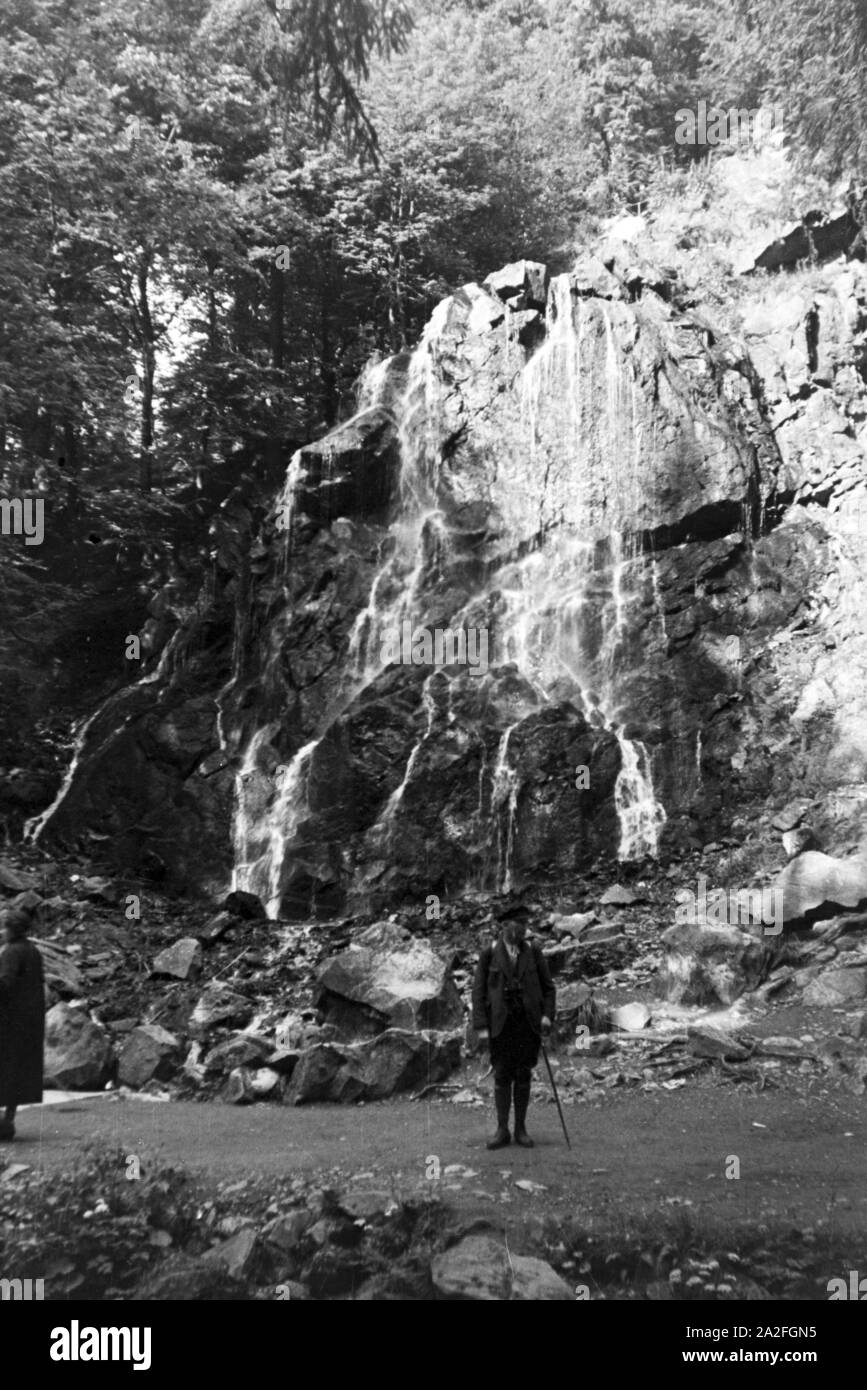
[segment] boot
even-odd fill
[[[515,1126],[514,1134],[515,1142],[523,1147],[534,1147],[534,1143],[527,1133],[525,1125],[530,1096],[531,1083],[529,1078],[525,1079],[515,1079],[514,1086]]]
[[[495,1084],[494,1092],[497,1120],[497,1129],[495,1134],[486,1146],[490,1150],[502,1148],[510,1144],[511,1140],[508,1124],[511,1099],[511,1085],[507,1084]]]

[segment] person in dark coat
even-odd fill
[[[1,918],[7,943],[0,953],[0,1108],[5,1108],[5,1116],[0,1122],[0,1140],[8,1141],[15,1138],[14,1120],[18,1104],[42,1102],[45,1007],[42,958],[37,948],[26,939],[31,917],[25,910],[12,908]]]
[[[522,921],[509,920],[503,927],[497,942],[483,950],[478,961],[473,988],[473,1025],[481,1038],[489,1041],[491,1063],[494,1072],[497,1131],[486,1147],[495,1150],[512,1142],[508,1125],[513,1091],[515,1116],[514,1139],[520,1145],[532,1148],[533,1142],[526,1130],[526,1118],[530,1095],[532,1069],[538,1061],[540,1041],[550,1030],[554,1019],[556,996],[548,965],[539,947],[526,942],[526,927]]]

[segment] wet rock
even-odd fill
[[[431,1278],[439,1298],[452,1301],[572,1301],[573,1296],[570,1288],[544,1261],[508,1252],[500,1238],[484,1235],[470,1235],[434,1259],[431,1266]]]
[[[816,851],[807,851],[788,863],[776,880],[774,887],[782,893],[783,913],[784,921],[798,920],[817,908],[833,905],[855,908],[867,899],[867,860],[855,857],[848,859],[835,858]]]
[[[215,1046],[207,1053],[204,1063],[205,1071],[217,1073],[228,1071],[236,1067],[261,1064],[273,1051],[272,1045],[268,1039],[253,1034],[239,1033],[233,1037]]]
[[[746,1061],[750,1055],[750,1049],[738,1041],[734,1036],[723,1029],[707,1023],[688,1026],[687,1035],[688,1050],[692,1056],[722,1059],[732,1061]]]
[[[774,956],[771,948],[762,941],[734,927],[712,927],[683,923],[667,928],[662,938],[666,953],[659,973],[658,986],[663,997],[672,1002],[684,1004],[730,1004],[747,990],[755,989],[766,977]]]
[[[803,1000],[806,1005],[838,1007],[867,997],[867,968],[853,967],[827,971],[810,981],[804,991]]]
[[[252,1001],[234,991],[229,985],[219,982],[212,982],[206,986],[194,1008],[190,1020],[190,1030],[193,1035],[201,1037],[214,1028],[223,1025],[238,1025],[242,1026],[252,1018],[254,1011],[254,1005]]]
[[[353,1037],[394,1028],[445,1028],[459,1026],[463,1016],[462,1004],[448,967],[424,941],[412,940],[401,951],[367,945],[344,952],[327,962],[318,972],[314,1000],[328,1023],[335,1024],[341,1037]]]
[[[252,1083],[252,1075],[246,1067],[237,1067],[230,1072],[222,1092],[222,1098],[225,1103],[234,1105],[251,1104],[257,1099],[256,1091]]]
[[[182,938],[158,954],[154,959],[150,973],[155,976],[168,976],[182,980],[194,978],[200,972],[202,964],[202,947],[196,938]]]
[[[222,904],[222,909],[238,917],[248,920],[267,920],[267,915],[261,900],[254,894],[243,890],[234,890],[228,894]]]
[[[84,1009],[73,1007],[65,1003],[57,1003],[46,1014],[44,1073],[45,1087],[67,1090],[100,1090],[112,1076],[115,1063],[115,1055],[105,1030],[91,1020]]]
[[[142,1087],[151,1079],[166,1080],[174,1073],[180,1062],[181,1045],[179,1039],[159,1025],[146,1024],[135,1028],[128,1036],[120,1056],[118,1070],[118,1079],[123,1084],[136,1089]]]

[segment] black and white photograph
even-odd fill
[[[610,1372],[722,1362],[814,1365],[855,1325],[830,1303],[867,1301],[867,0],[57,0],[1,0],[0,52],[0,1301],[46,1303],[32,1355],[51,1380],[98,1362],[164,1375],[170,1325],[189,1339],[194,1303],[573,1302],[567,1330]],[[310,1319],[271,1308],[241,1333],[248,1372]]]

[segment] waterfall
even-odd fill
[[[263,793],[260,784],[266,776],[259,767],[259,750],[269,743],[276,729],[273,724],[254,733],[236,777],[233,837],[235,862],[231,888],[254,893],[264,901],[267,915],[272,920],[279,916],[282,872],[286,850],[308,808],[307,789],[310,761],[320,740],[311,740],[297,752],[288,766],[277,768],[277,793],[266,815],[262,815],[257,804]]]
[[[525,775],[513,757],[512,734],[531,710],[553,700],[575,699],[595,730],[606,730],[617,740],[622,764],[613,790],[622,861],[655,854],[665,813],[654,793],[650,752],[644,743],[626,734],[639,711],[631,707],[624,685],[641,639],[633,608],[651,590],[662,618],[656,577],[626,531],[637,510],[644,451],[655,444],[646,434],[622,306],[574,297],[568,274],[550,282],[544,342],[522,365],[516,361],[518,465],[496,476],[494,560],[469,596],[464,589],[456,620],[476,610],[491,615],[495,639],[495,667],[513,661],[528,693],[523,713],[502,732],[495,755],[480,762],[477,820],[490,861],[496,851],[496,886],[504,892],[513,888],[517,806]],[[447,497],[441,477],[444,434],[441,351],[454,300],[441,302],[407,364],[401,394],[393,404],[399,468],[394,509],[367,592],[352,625],[340,683],[319,723],[320,738],[383,671],[384,640],[408,621],[414,627],[427,621],[437,581],[448,571],[452,550]],[[316,739],[296,752],[275,793],[265,770],[279,726],[270,724],[252,733],[236,778],[234,883],[264,897],[269,917],[278,916],[286,856],[308,811],[308,782]],[[425,746],[434,735],[437,711],[429,675],[421,692],[424,724],[406,755],[402,777],[369,828],[383,858],[392,850],[408,786],[420,775]],[[390,379],[388,360],[369,369],[358,390],[359,413],[384,407]],[[296,453],[278,501],[290,529],[303,468]],[[279,620],[269,630],[266,669],[272,672],[286,638]]]
[[[498,891],[509,892],[512,887],[512,858],[514,839],[515,816],[520,788],[520,778],[517,770],[509,765],[509,744],[512,732],[518,725],[512,725],[502,734],[493,773],[491,797],[491,819],[496,832],[497,844],[497,867],[496,884]],[[506,828],[504,836],[502,822],[504,806],[506,810]]]

